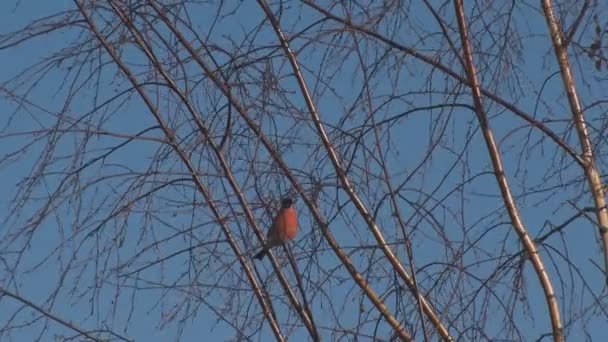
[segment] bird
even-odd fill
[[[280,245],[295,238],[298,231],[297,214],[295,209],[293,206],[293,200],[288,197],[282,198],[281,208],[274,220],[267,234],[266,241],[263,243],[262,248],[258,253],[253,256],[254,259],[260,260],[267,254],[269,249]]]

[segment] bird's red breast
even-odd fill
[[[292,207],[282,209],[277,216],[275,222],[275,227],[280,239],[283,241],[291,240],[295,237],[298,231],[297,217],[296,210]]]

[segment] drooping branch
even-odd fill
[[[596,215],[600,239],[603,248],[604,262],[605,281],[608,286],[608,209],[606,206],[605,194],[601,179],[601,173],[595,159],[593,144],[587,127],[587,123],[578,93],[573,71],[570,65],[567,49],[568,43],[553,12],[552,2],[549,0],[542,0],[542,6],[545,17],[553,43],[553,47],[560,70],[564,87],[570,107],[570,110],[581,148],[583,162],[582,167],[584,171],[587,181],[596,209]]]
[[[471,88],[475,111],[492,163],[495,177],[501,193],[503,201],[515,230],[534,267],[535,271],[543,289],[548,309],[551,319],[553,337],[555,342],[564,342],[563,329],[561,321],[559,307],[552,283],[541,258],[539,250],[527,230],[517,206],[506,177],[501,155],[489,122],[483,103],[483,96],[477,76],[476,68],[473,58],[473,53],[469,39],[469,34],[464,11],[463,0],[454,0],[455,13],[457,18],[466,72]]]

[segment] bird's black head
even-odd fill
[[[293,201],[292,199],[288,197],[284,197],[282,200],[282,208],[286,209],[287,208],[291,207],[293,203]]]

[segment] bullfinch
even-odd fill
[[[295,208],[293,206],[293,200],[287,197],[282,199],[282,204],[280,210],[274,219],[262,248],[253,258],[260,260],[267,254],[269,249],[280,245],[293,239],[296,235],[298,231],[297,216]]]

